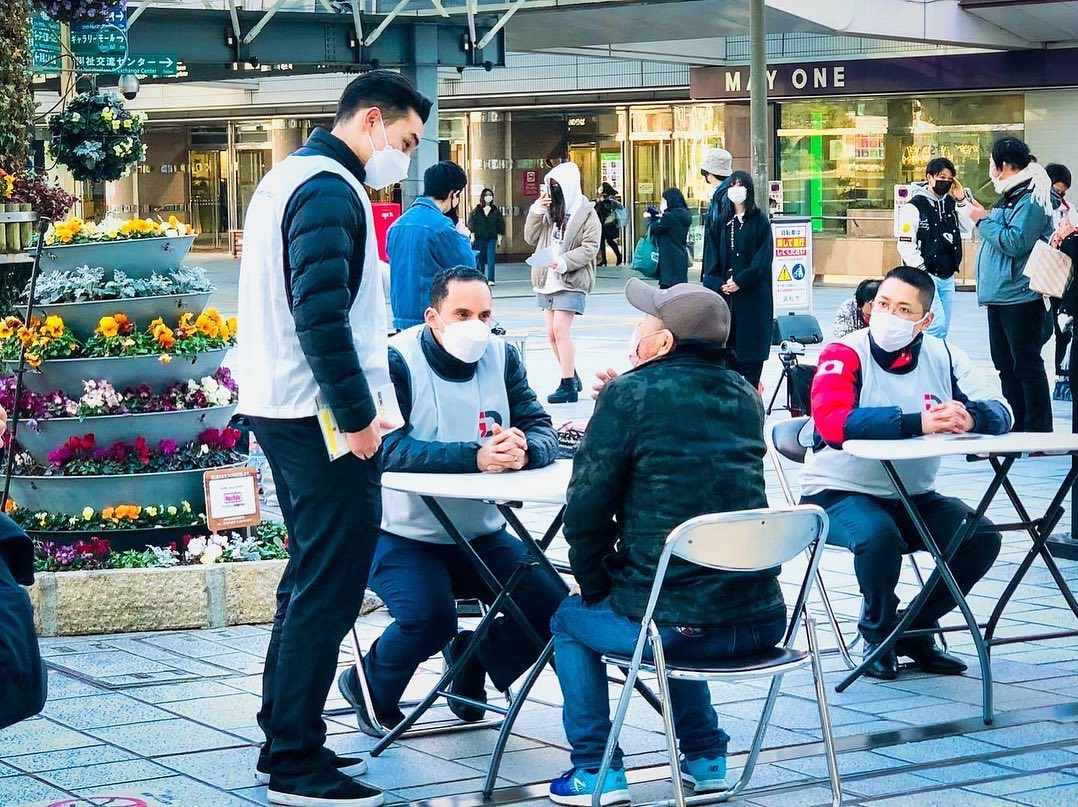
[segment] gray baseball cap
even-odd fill
[[[713,148],[707,152],[701,165],[701,169],[712,175],[724,178],[728,177],[733,173],[732,156],[730,152],[721,148]]]
[[[695,340],[714,342],[725,345],[728,339],[730,327],[730,311],[724,299],[718,294],[702,286],[685,283],[661,290],[646,283],[638,278],[631,278],[625,288],[625,295],[629,303],[639,311],[657,317],[678,341]]]

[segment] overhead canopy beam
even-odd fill
[[[390,25],[396,17],[400,15],[411,0],[400,0],[393,9],[381,22],[378,26],[367,39],[363,40],[363,46],[368,47],[375,43],[382,34]]]
[[[371,26],[377,18],[350,14],[327,14],[278,10],[270,20],[261,12],[238,11],[234,8],[213,10],[153,6],[142,11],[138,36],[133,42],[139,53],[174,53],[187,69],[189,80],[219,80],[250,77],[250,64],[258,64],[260,74],[274,71],[277,64],[290,66],[280,73],[348,72],[368,69],[375,63],[384,67],[401,67],[414,62],[413,31],[417,26],[436,28],[437,52],[424,55],[441,67],[466,67],[487,61],[499,66],[505,63],[504,34],[497,33],[475,58],[466,45],[470,31],[463,17],[454,22],[397,18],[384,28],[370,47],[356,48],[365,25]],[[240,32],[234,39],[241,47],[229,46],[227,34],[234,35],[237,26]],[[489,29],[481,27],[480,34],[485,36]]]
[[[504,27],[509,21],[524,4],[528,0],[515,0],[511,6],[494,25],[490,30],[477,44],[477,49],[481,50],[487,46],[490,42]]]
[[[262,17],[243,39],[244,44],[250,44],[262,31],[287,0],[276,0]]]

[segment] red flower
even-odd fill
[[[241,432],[237,429],[230,427],[226,427],[222,433],[220,439],[220,446],[227,449],[234,448],[241,436]]]
[[[175,552],[177,551],[177,543],[174,541],[169,543],[168,548],[170,551]],[[186,546],[186,540],[185,542],[185,548]]]
[[[135,445],[135,451],[138,453],[141,464],[146,465],[150,462],[150,453],[148,444],[144,437],[140,436],[136,438]]]
[[[218,445],[221,438],[221,431],[215,428],[210,428],[203,431],[198,437],[198,443],[205,444],[214,447]]]
[[[80,447],[84,452],[90,452],[94,449],[96,442],[95,434],[89,433],[77,439]]]
[[[94,537],[91,542],[93,554],[98,558],[102,558],[110,553],[110,546],[108,540],[98,537]]]

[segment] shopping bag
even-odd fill
[[[1071,258],[1060,251],[1049,246],[1046,242],[1037,240],[1022,272],[1029,278],[1029,288],[1033,291],[1054,298],[1062,298],[1071,280],[1073,266]]]
[[[638,239],[633,256],[632,268],[649,278],[658,278],[658,251],[648,235]]]

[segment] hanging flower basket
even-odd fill
[[[68,23],[80,21],[102,21],[108,16],[108,12],[119,4],[118,0],[32,0],[32,5],[44,12],[53,19],[60,22]]]
[[[122,177],[136,164],[145,159],[146,149],[142,141],[144,126],[141,116],[129,112],[116,94],[97,95],[84,93],[71,100],[64,111],[50,118],[51,145],[50,150],[56,161],[68,168],[75,179],[95,182],[116,180]]]

